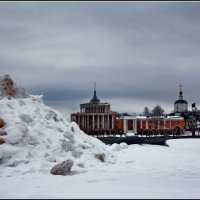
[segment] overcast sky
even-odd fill
[[[110,102],[112,111],[134,113],[142,113],[145,105],[151,109],[158,104],[168,113],[173,110],[174,101],[178,99],[179,85],[183,84],[184,97],[188,102],[190,110],[194,101],[199,109],[200,107],[200,2],[72,2],[25,2],[0,2],[0,75],[10,74],[14,81],[22,86],[31,94],[43,94],[45,103],[61,112],[69,118],[71,112],[79,112],[79,104],[89,102],[93,95],[95,80],[97,84],[97,95],[101,102]]]

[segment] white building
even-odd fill
[[[188,111],[188,103],[187,101],[183,99],[183,96],[182,85],[180,85],[179,98],[179,99],[174,102],[174,111],[175,115],[180,115],[180,114]]]

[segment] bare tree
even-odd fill
[[[154,107],[152,111],[154,117],[155,116],[160,116],[164,115],[164,110],[162,109],[160,105],[158,105]]]
[[[150,111],[148,107],[146,107],[148,106],[144,107],[143,115],[147,117],[151,116],[150,115]]]

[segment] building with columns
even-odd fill
[[[174,102],[174,111],[175,115],[181,115],[181,113],[184,113],[188,111],[188,103],[187,101],[183,99],[183,94],[182,85],[180,85],[179,98],[179,99]]]
[[[142,134],[140,135],[147,134],[172,134],[175,130],[179,132],[179,134],[183,134],[184,126],[184,118],[179,116],[169,116],[165,117],[163,116],[153,117],[137,116],[137,134]]]
[[[86,103],[80,104],[80,112],[74,113],[71,114],[71,121],[72,121],[76,122],[79,126],[81,130],[83,130],[86,134],[91,135],[95,135],[102,134],[100,135],[109,134],[114,134],[116,131],[115,123],[117,115],[117,113],[111,111],[110,104],[106,102],[105,103],[101,103],[96,94],[96,86],[95,86],[93,98],[91,99],[89,103]]]

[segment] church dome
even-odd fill
[[[173,103],[176,104],[188,104],[188,102],[187,101],[183,99],[183,96],[182,85],[180,85],[179,97],[180,98]]]
[[[176,104],[187,104],[189,103],[185,100],[181,99],[177,100],[173,103]]]

